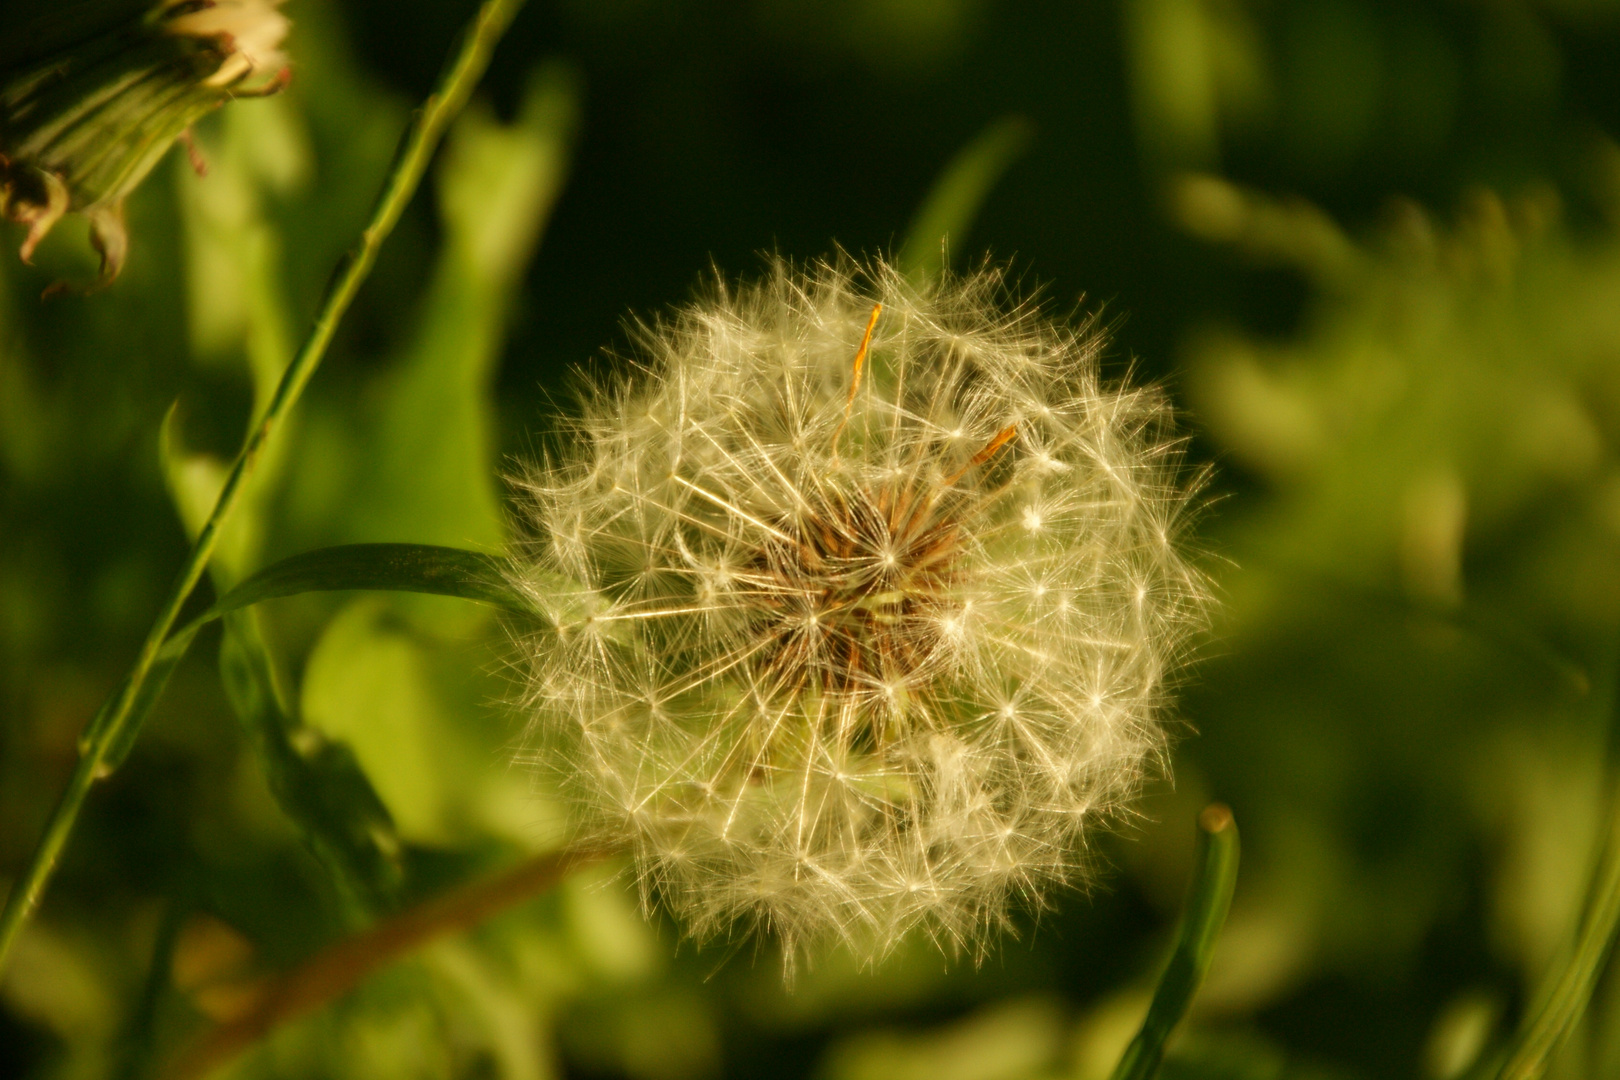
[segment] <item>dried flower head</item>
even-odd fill
[[[801,271],[777,262],[765,281],[714,293],[640,333],[640,377],[589,393],[561,461],[534,466],[519,482],[534,534],[526,586],[552,627],[533,642],[530,698],[538,726],[571,747],[566,775],[597,836],[632,836],[644,896],[658,896],[701,937],[740,922],[767,926],[793,946],[836,936],[870,959],[919,923],[949,948],[977,949],[1017,895],[1037,903],[1050,886],[1077,878],[1090,832],[1119,814],[1163,752],[1165,681],[1205,610],[1205,582],[1176,549],[1188,501],[1165,400],[1153,389],[1104,386],[1098,370],[1102,337],[1092,324],[1066,329],[1008,298],[1001,275],[990,270],[917,288],[891,266],[843,259]]]
[[[102,256],[100,285],[117,277],[127,254],[123,202],[193,123],[231,98],[271,94],[286,84],[287,60],[280,47],[290,23],[278,10],[281,0],[159,0],[141,14],[78,37],[61,49],[37,56],[9,76],[0,88],[0,214],[29,227],[20,253],[25,263],[59,220],[68,213],[83,213],[90,222],[92,243]]]
[[[204,81],[211,87],[231,87],[259,75],[275,77],[287,69],[287,58],[280,48],[291,24],[278,9],[284,0],[168,0],[159,19],[166,34],[218,44],[222,59],[219,68]]]

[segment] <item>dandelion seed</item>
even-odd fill
[[[800,271],[778,262],[762,284],[726,287],[642,333],[642,378],[590,393],[569,435],[573,456],[531,468],[517,483],[533,536],[527,555],[537,604],[549,611],[551,582],[569,578],[623,619],[618,637],[548,634],[532,642],[529,696],[537,731],[570,747],[565,774],[593,835],[631,838],[644,897],[665,902],[699,937],[757,924],[796,948],[836,938],[871,960],[918,926],[947,948],[979,952],[1012,903],[1080,879],[1090,838],[1117,818],[1163,755],[1166,685],[1205,609],[1205,583],[1175,547],[1188,502],[1163,398],[1153,390],[1107,387],[1099,377],[1100,334],[1062,329],[1007,298],[993,270],[917,288],[887,264],[841,260]]]

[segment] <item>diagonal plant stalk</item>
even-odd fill
[[[570,871],[616,854],[605,850],[574,849],[538,855],[497,876],[473,882],[388,918],[353,936],[340,940],[274,981],[245,1014],[217,1026],[185,1051],[163,1075],[165,1080],[200,1080],[237,1057],[280,1026],[316,1011],[357,987],[368,977],[437,940],[471,928],[556,886]]]
[[[0,972],[29,914],[37,907],[94,781],[107,776],[121,760],[154,696],[150,687],[159,655],[184,605],[207,567],[221,532],[243,494],[259,459],[322,361],[338,325],[373,266],[381,246],[405,210],[450,122],[462,110],[487,66],[494,48],[524,0],[486,0],[462,39],[440,81],[407,130],[365,230],[334,272],[306,341],[286,369],[274,395],[235,460],[224,485],[130,671],[81,737],[79,760],[31,858],[12,887],[0,916]]]

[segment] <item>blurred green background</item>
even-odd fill
[[[977,968],[917,942],[871,972],[826,955],[787,992],[768,941],[694,946],[602,870],[386,973],[320,1016],[284,1029],[233,1070],[238,1077],[509,1077],[515,1080],[1102,1080],[1139,1018],[1182,897],[1198,807],[1224,798],[1244,829],[1245,867],[1210,979],[1164,1073],[1179,1078],[1455,1077],[1523,1012],[1576,915],[1593,851],[1620,659],[1620,148],[1620,3],[1588,0],[531,0],[394,239],[214,564],[216,587],[293,551],[352,541],[414,541],[498,550],[506,534],[500,477],[515,457],[545,452],[576,371],[605,369],[626,317],[685,300],[705,273],[755,273],[762,256],[896,250],[935,191],[957,264],[1003,259],[1058,312],[1101,309],[1114,331],[1111,372],[1163,380],[1186,410],[1192,458],[1216,468],[1200,536],[1222,609],[1181,694],[1174,783],[1155,786],[1128,835],[1103,841],[1100,885],[1032,913]],[[567,812],[511,755],[522,734],[502,631],[486,611],[453,600],[331,594],[275,602],[200,640],[123,771],[95,791],[58,877],[0,984],[0,1077],[145,1077],[209,1020],[235,1015],[262,979],[383,913],[561,840]],[[471,0],[290,0],[296,80],[284,96],[227,108],[197,131],[209,176],[172,154],[130,203],[133,256],[106,293],[39,302],[47,284],[94,273],[82,224],[65,223],[29,268],[0,259],[0,884],[21,867],[72,765],[75,738],[131,660],[252,412],[299,340],[336,258],[358,232],[410,107],[426,93]],[[1620,1077],[1620,978],[1611,971],[1555,1075]]]

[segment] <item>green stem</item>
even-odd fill
[[[439,84],[412,120],[368,223],[357,244],[337,267],[306,341],[287,368],[262,418],[250,433],[131,670],[81,738],[79,760],[31,858],[11,890],[0,918],[0,972],[29,914],[36,908],[93,783],[108,772],[109,750],[133,734],[124,731],[180,611],[205,570],[223,528],[240,499],[259,459],[322,361],[339,322],[374,265],[380,247],[399,220],[414,193],[447,126],[462,109],[487,66],[494,47],[524,0],[485,0]]]
[[[1541,1007],[1521,1025],[1508,1049],[1496,1080],[1536,1080],[1544,1074],[1553,1056],[1570,1035],[1586,1009],[1620,929],[1620,770],[1615,769],[1618,745],[1612,746],[1605,778],[1609,784],[1607,825],[1592,879],[1567,960],[1546,991]],[[1610,739],[1620,739],[1620,727],[1616,728]]]
[[[117,1080],[142,1080],[149,1075],[159,1010],[165,993],[171,984],[173,959],[183,922],[192,909],[189,889],[183,884],[168,901],[160,922],[143,986],[127,1027],[116,1073]]]
[[[1174,953],[1160,979],[1143,1024],[1115,1068],[1110,1080],[1150,1080],[1158,1072],[1169,1036],[1188,1009],[1211,961],[1215,940],[1225,920],[1235,886],[1239,854],[1239,835],[1231,811],[1222,804],[1211,804],[1199,815],[1199,843],[1194,874]]]

